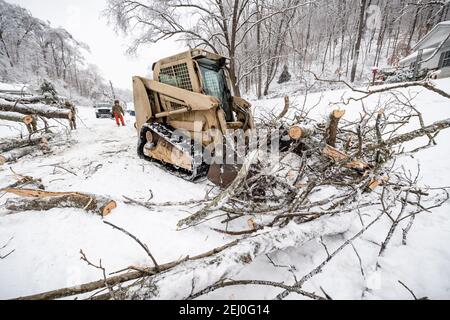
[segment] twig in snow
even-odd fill
[[[59,163],[55,163],[55,164],[44,165],[38,166],[42,168],[45,167],[53,167],[55,169],[61,169],[75,176],[77,176],[77,174],[70,170],[62,166],[63,165]]]
[[[78,114],[76,114],[76,117],[79,121],[80,119],[80,121],[85,127],[86,128],[90,130],[92,129],[90,128],[89,128]]]
[[[270,256],[269,254],[266,254],[266,256],[271,264],[275,267],[278,268],[282,268],[295,269],[295,267],[293,266],[287,266],[276,264]]]
[[[186,206],[196,204],[202,204],[210,201],[209,199],[201,200],[192,200],[180,202],[171,202],[157,203],[145,202],[130,198],[131,197],[124,196],[122,197],[126,200],[124,204],[133,204],[144,207],[151,210],[155,207],[171,207]]]
[[[322,286],[320,286],[320,289],[325,296],[328,300],[333,300],[331,296],[326,292]]]
[[[289,286],[283,283],[279,283],[270,281],[250,280],[244,280],[234,281],[230,280],[228,281],[221,281],[213,285],[202,290],[201,291],[186,298],[186,300],[192,300],[200,297],[220,289],[223,288],[235,286],[253,285],[256,286],[268,286],[272,287],[285,289],[289,292],[293,292],[304,296],[314,300],[327,300],[327,298],[305,291],[298,287],[294,286]]]
[[[410,219],[406,228],[404,229],[403,230],[402,243],[403,245],[407,245],[407,238],[408,234],[412,227],[415,220],[415,215],[412,215],[410,218]]]
[[[102,272],[105,285],[109,292],[113,300],[116,300],[113,289],[110,287],[107,281],[106,271],[104,267],[102,266],[102,262],[100,258],[99,265],[95,265],[95,264],[89,261],[83,250],[80,250],[81,258],[80,257],[81,260],[86,262],[88,265],[101,270]]]
[[[154,265],[156,270],[160,269],[159,268],[159,266],[156,260],[152,254],[151,253],[147,245],[141,242],[138,238],[122,228],[119,227],[109,222],[105,221],[102,221],[106,224],[122,232],[130,237],[138,243],[146,252],[152,261]]]
[[[320,243],[323,247],[327,255],[327,258],[331,257],[330,256],[330,254],[326,245],[324,242],[322,235],[320,238]]]
[[[351,245],[358,259],[360,267],[361,275],[362,273],[363,278],[365,278],[364,268],[363,268],[361,256],[359,254],[356,248],[352,242]]]
[[[0,259],[4,259],[11,255],[11,254],[15,252],[15,249],[12,250],[8,253],[4,255],[1,255],[0,253]],[[11,237],[1,248],[0,246],[0,250],[2,250],[6,248],[10,243],[13,239],[15,237]]]
[[[149,188],[150,195],[148,199],[147,198],[147,202],[150,202],[154,197],[153,191],[150,189]]]
[[[325,260],[318,266],[306,275],[295,284],[294,287],[301,288],[305,282],[306,282],[316,275],[322,272],[323,268],[336,256],[345,248],[367,231],[370,228],[384,215],[381,213],[370,223],[362,229],[354,236],[348,240],[337,249]],[[288,289],[277,296],[275,300],[281,300],[288,296],[290,292]]]
[[[413,296],[414,300],[418,300],[417,296],[414,293],[409,287],[405,285],[402,281],[398,280],[399,284],[401,285]]]

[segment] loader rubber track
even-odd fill
[[[203,147],[201,151],[196,149],[192,140],[188,140],[190,137],[173,134],[174,129],[164,124],[158,123],[148,123],[143,126],[139,137],[138,148],[138,154],[141,158],[153,163],[162,169],[176,176],[188,181],[194,181],[206,176],[209,169],[209,166],[203,162]],[[146,133],[150,131],[161,139],[163,139],[179,150],[191,156],[194,161],[192,166],[194,170],[190,171],[165,162],[154,159],[145,155],[143,149],[147,142],[146,139]]]

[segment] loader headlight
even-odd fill
[[[205,55],[202,50],[199,50],[197,49],[192,51],[192,56],[194,57],[201,56],[205,56]]]

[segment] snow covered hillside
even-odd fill
[[[70,136],[76,143],[62,152],[39,158],[26,157],[11,165],[0,167],[0,189],[16,180],[9,166],[17,173],[41,179],[49,191],[76,191],[111,196],[119,205],[105,220],[123,228],[132,233],[145,243],[160,264],[204,252],[233,241],[233,237],[212,231],[220,222],[213,221],[181,231],[177,230],[177,222],[200,207],[199,201],[217,191],[205,180],[195,183],[184,181],[139,158],[136,153],[136,132],[133,126],[134,118],[126,117],[127,127],[116,127],[115,122],[108,119],[96,119],[93,108],[79,107],[79,115],[84,123]],[[15,250],[0,262],[0,299],[19,297],[102,279],[102,272],[80,260],[81,249],[93,263],[100,260],[109,274],[132,265],[141,266],[152,265],[149,256],[132,239],[103,223],[102,218],[76,209],[55,209],[45,212],[27,212],[9,215],[3,205],[10,195],[0,194],[0,257]],[[413,297],[405,285],[419,298],[450,299],[450,202],[417,217],[408,236],[407,244],[403,246],[401,232],[395,233],[389,248],[379,259],[377,254],[390,226],[387,217],[357,240],[326,266],[324,271],[305,284],[304,290],[318,293],[325,292],[334,299],[409,299]],[[276,251],[256,258],[236,274],[229,274],[234,280],[250,279],[292,282],[294,275],[300,278],[321,263],[327,256],[327,251],[332,252],[362,228],[356,212],[344,219],[330,217],[328,222],[313,222],[297,231],[323,230],[323,240],[317,233],[310,242],[306,236],[304,245]],[[410,156],[404,156],[394,165],[416,173],[420,163],[420,184],[431,188],[450,187],[450,130],[442,132],[436,139],[438,145]],[[450,100],[420,87],[398,90],[402,95],[415,97],[412,103],[422,112],[426,125],[450,117]],[[292,104],[312,108],[310,116],[317,119],[325,118],[341,99],[362,95],[348,90],[339,90],[300,96],[292,85],[289,93]],[[221,289],[204,297],[210,299],[272,299],[282,290],[269,287],[244,286]],[[262,117],[268,112],[280,113],[284,103],[281,97],[252,102],[257,117]],[[192,202],[192,205],[168,206],[160,205],[149,209],[126,203],[125,197],[162,204],[169,201]],[[389,93],[374,95],[364,101],[364,108],[375,111],[392,97]],[[350,102],[346,107],[345,119],[357,118],[362,111],[361,102]],[[0,126],[1,137],[17,134],[14,128]],[[439,88],[450,93],[450,80],[436,81]],[[408,147],[421,145],[428,140],[421,138],[408,143]],[[177,284],[173,280],[167,289],[177,297]],[[418,120],[412,119],[405,132],[418,128]],[[304,299],[301,295],[290,294],[289,299]],[[371,214],[379,213],[376,207]]]

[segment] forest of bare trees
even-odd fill
[[[323,74],[329,78],[344,79],[353,82],[366,82],[370,76],[371,67],[395,66],[399,60],[410,52],[412,46],[438,23],[450,19],[450,1],[410,0],[248,0],[175,0],[171,1],[153,0],[109,0],[107,12],[113,25],[134,39],[129,51],[136,51],[140,46],[170,38],[186,41],[191,47],[199,46],[222,54],[230,58],[230,75],[235,84],[236,93],[255,93],[259,97],[269,94],[269,89],[282,71],[284,66],[288,66],[298,80],[310,76],[309,71]]]
[[[33,17],[29,11],[19,6],[0,0],[0,82],[27,83],[39,87],[44,80],[49,80],[55,83],[58,88],[62,88],[68,95],[78,95],[93,100],[101,99],[111,95],[109,83],[103,78],[97,66],[86,63],[84,56],[89,50],[89,46],[75,39],[66,29],[50,27],[49,23]]]
[[[187,42],[190,47],[202,47],[222,54],[230,58],[230,76],[235,85],[235,93],[254,93],[259,97],[266,96],[286,65],[297,80],[311,77],[309,71],[321,74],[328,78],[343,79],[358,83],[368,81],[371,66],[383,67],[396,65],[400,59],[409,53],[413,45],[437,24],[450,18],[450,1],[412,0],[285,0],[175,0],[171,1],[155,0],[108,0],[107,13],[113,26],[133,39],[128,51],[135,52],[140,46],[171,38]],[[109,84],[102,77],[97,67],[86,62],[83,55],[90,50],[87,45],[77,40],[65,29],[51,27],[48,23],[33,17],[26,9],[0,0],[0,82],[41,82],[44,78],[59,82],[67,91],[94,100],[109,94]]]

